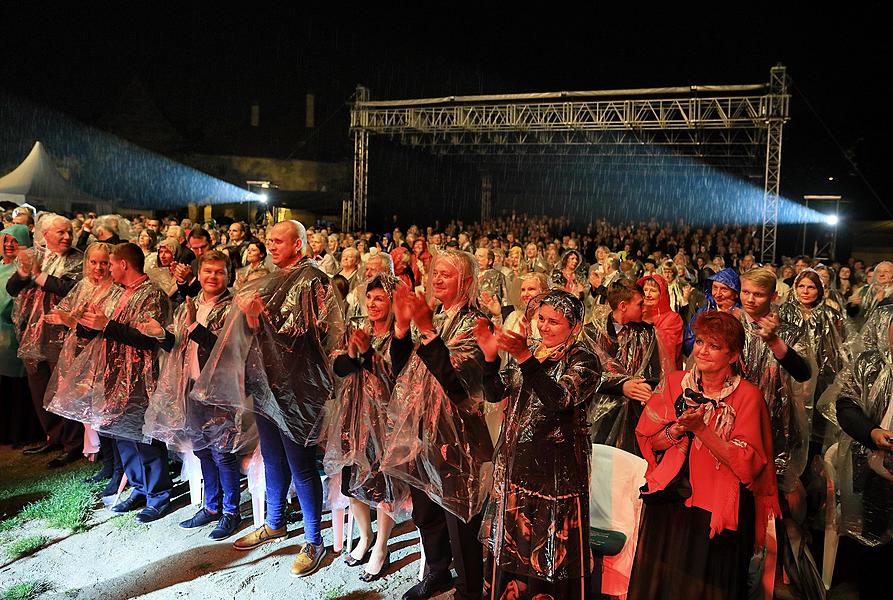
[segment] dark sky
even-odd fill
[[[349,9],[328,13],[300,8],[271,10],[241,3],[221,15],[218,4],[118,3],[97,6],[86,3],[3,2],[0,12],[5,31],[0,40],[0,90],[68,113],[88,123],[106,114],[129,81],[138,78],[173,124],[185,132],[214,128],[215,120],[246,119],[254,99],[272,119],[303,121],[304,93],[317,94],[317,122],[330,122],[326,134],[339,138],[319,158],[342,159],[349,156],[346,104],[357,82],[368,85],[376,99],[448,94],[766,82],[772,64],[785,63],[793,85],[790,123],[786,126],[782,173],[785,195],[796,198],[805,193],[842,193],[854,201],[855,213],[874,218],[892,218],[875,196],[891,206],[886,144],[889,129],[882,116],[884,80],[889,72],[891,36],[879,2],[848,3],[827,13],[813,4],[779,15],[778,4],[739,3],[679,4],[656,12],[646,3],[625,3],[608,11],[599,3],[587,10],[552,3],[526,15],[519,3],[404,3],[376,9]],[[287,132],[274,153],[283,154],[292,142]],[[296,131],[293,142],[296,152],[306,140]]]

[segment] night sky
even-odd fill
[[[248,3],[220,15],[218,4],[116,3],[94,7],[91,3],[3,2],[0,12],[5,31],[0,38],[0,90],[93,124],[113,108],[124,87],[138,78],[168,120],[185,136],[185,150],[214,152],[241,151],[280,157],[342,160],[350,158],[347,104],[357,83],[368,85],[376,99],[462,94],[767,82],[771,65],[785,63],[792,82],[791,121],[786,125],[782,172],[783,194],[796,199],[807,193],[839,193],[853,200],[852,215],[868,218],[892,218],[886,144],[889,126],[883,122],[884,82],[889,73],[891,36],[879,2],[849,3],[826,14],[814,6],[776,16],[779,3],[763,4],[679,4],[653,13],[646,3],[623,3],[619,9],[579,9],[546,2],[536,14],[524,14],[520,4],[469,3],[397,4],[381,9],[348,9],[329,13],[256,8]],[[222,147],[239,137],[229,123],[246,121],[252,101],[261,105],[262,120],[276,131],[241,148]],[[304,94],[315,93],[317,130],[303,129]]]

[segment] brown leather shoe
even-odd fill
[[[240,538],[233,543],[233,547],[238,550],[247,551],[258,547],[264,544],[274,542],[285,540],[287,536],[287,528],[283,527],[280,529],[271,529],[265,523],[263,526]]]
[[[291,567],[290,572],[292,576],[302,577],[310,575],[315,572],[320,568],[322,561],[326,554],[326,548],[324,544],[316,545],[309,543],[305,543],[296,557]]]

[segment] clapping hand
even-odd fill
[[[875,427],[870,434],[872,440],[877,447],[877,448],[888,451],[893,450],[893,432],[888,431],[879,427]]]
[[[395,288],[393,296],[393,307],[395,319],[395,326],[397,330],[405,332],[409,327],[413,316],[414,298],[415,294],[406,284],[402,283]]]
[[[623,395],[628,398],[639,401],[643,405],[648,402],[652,395],[652,390],[650,385],[645,382],[644,378],[632,378],[624,382],[622,386]]]
[[[72,329],[76,324],[76,320],[70,314],[55,308],[52,311],[44,315],[44,321],[52,325],[65,325]]]
[[[520,321],[521,329],[518,333],[507,330],[501,330],[497,337],[499,349],[503,350],[511,355],[520,363],[526,361],[531,355],[527,343],[527,330],[526,323]]]
[[[259,328],[259,317],[265,309],[265,305],[258,292],[248,295],[236,295],[236,303],[238,307],[245,315],[250,328],[255,329]]]
[[[696,408],[687,410],[677,419],[677,423],[686,431],[691,432],[696,434],[704,429],[706,425],[704,421],[704,417],[706,410],[706,405],[703,404]]]
[[[173,274],[179,285],[180,284],[184,284],[191,278],[192,274],[192,270],[190,266],[180,263],[176,263],[176,266],[174,267]]]
[[[197,310],[195,303],[194,298],[187,296],[185,301],[186,315],[186,323],[187,327],[191,325],[196,322],[196,318]]]
[[[22,277],[28,277],[32,274],[33,266],[35,262],[33,253],[31,249],[26,247],[20,247],[17,253],[17,257],[19,265],[18,272]]]
[[[369,349],[371,345],[370,337],[367,331],[363,329],[354,329],[351,334],[348,344],[348,355],[352,358],[356,358],[366,353]]]
[[[501,313],[501,306],[499,298],[495,295],[488,292],[481,292],[481,301],[484,307],[494,316],[499,316]]]
[[[104,330],[107,325],[109,320],[98,306],[94,304],[91,304],[86,312],[83,314],[78,322],[86,328],[98,331]]]
[[[157,320],[150,316],[147,316],[143,323],[138,324],[137,329],[146,336],[160,338],[164,336],[165,330]]]
[[[499,345],[497,336],[500,332],[499,328],[494,327],[491,331],[491,324],[487,319],[482,317],[477,320],[472,331],[476,340],[484,355],[487,362],[493,362],[498,356]]]
[[[762,339],[768,343],[773,341],[776,337],[776,333],[780,323],[780,320],[777,314],[773,312],[770,312],[756,320],[760,327],[753,331]]]

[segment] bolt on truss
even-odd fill
[[[461,156],[468,160],[496,163],[512,156],[561,161],[607,156],[618,163],[641,163],[671,152],[676,156],[687,156],[733,171],[753,170],[765,153],[763,252],[766,256],[766,231],[771,237],[771,253],[774,258],[774,240],[780,177],[782,127],[789,114],[785,66],[773,67],[769,84],[681,87],[594,91],[441,97],[424,99],[371,101],[367,89],[359,85],[351,114],[351,127],[355,141],[353,203],[365,205],[369,136],[380,135],[400,144],[423,149],[438,155]],[[355,211],[347,226],[365,226],[365,207],[361,215]],[[485,195],[492,213],[492,181]]]

